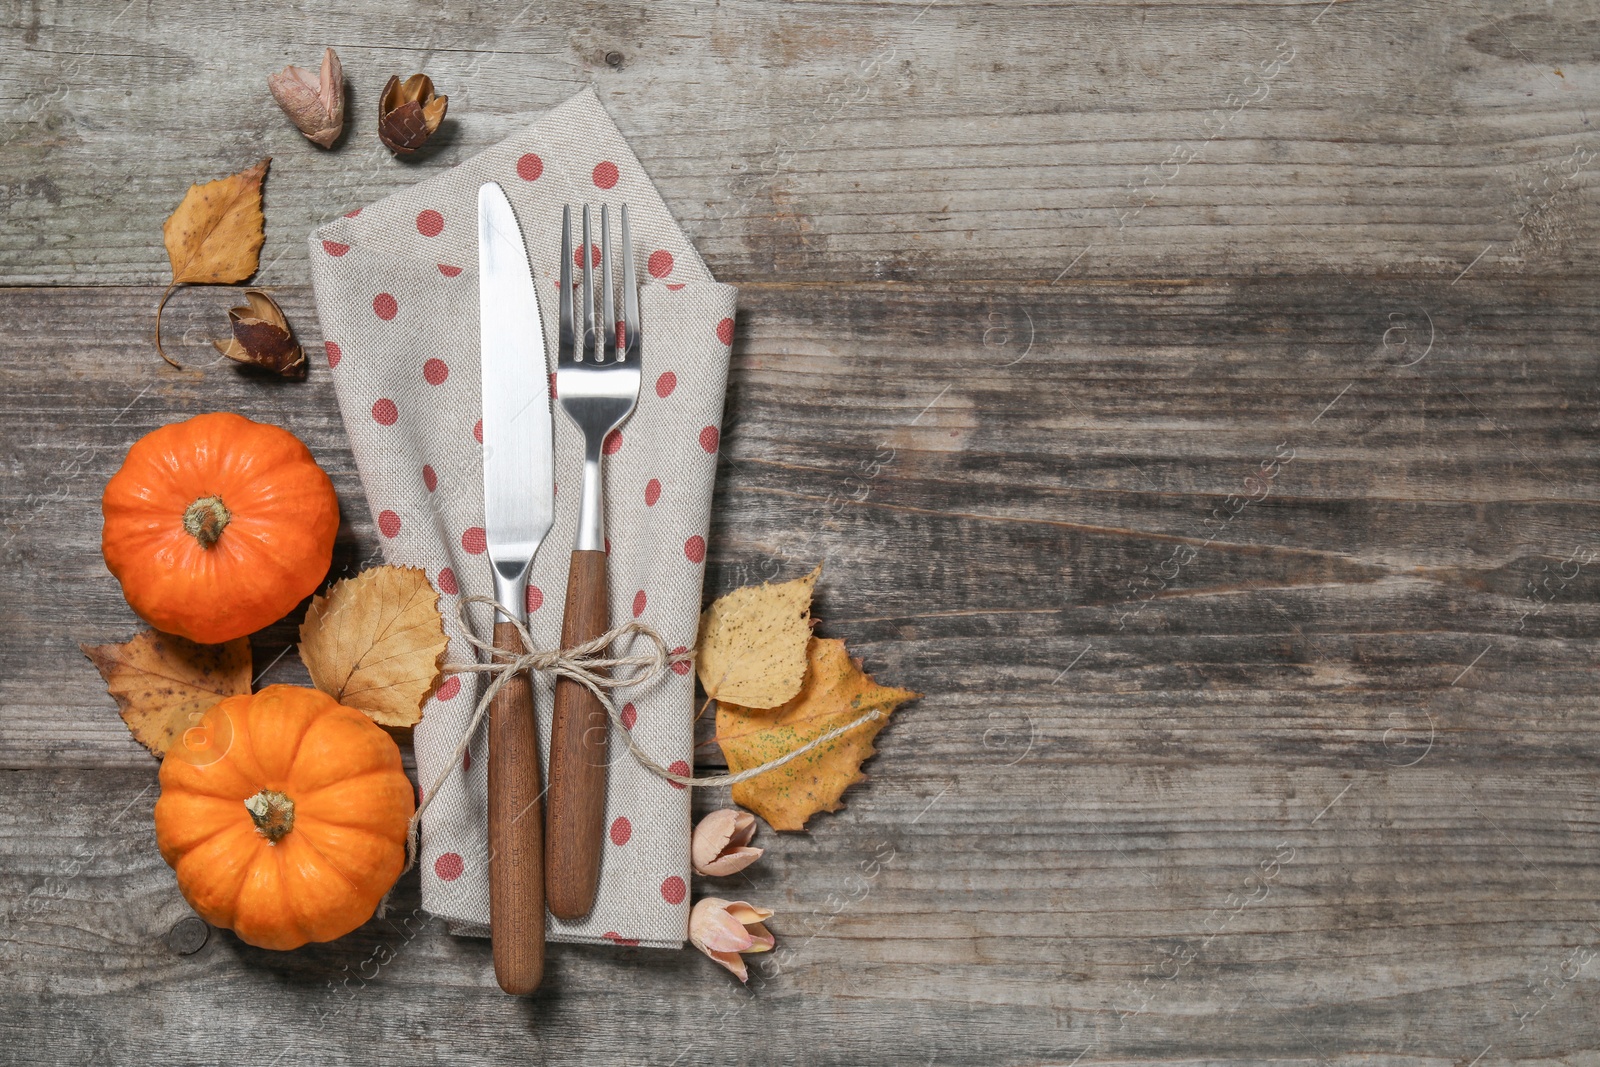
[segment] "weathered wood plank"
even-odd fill
[[[775,905],[783,954],[747,996],[696,955],[553,947],[546,990],[529,1003],[496,994],[485,943],[451,938],[415,914],[415,886],[401,893],[396,913],[337,943],[283,955],[256,951],[217,931],[189,956],[167,947],[173,927],[189,913],[150,843],[151,768],[10,772],[0,822],[8,932],[0,947],[10,979],[0,1030],[8,1062],[222,1062],[498,1063],[539,1059],[661,1063],[1070,1063],[1180,1062],[1369,1062],[1374,1050],[1394,1052],[1393,1063],[1464,1063],[1490,1044],[1508,1060],[1554,1059],[1596,1045],[1591,974],[1564,959],[1596,942],[1595,792],[1592,774],[1528,768],[1483,773],[1440,761],[1298,773],[1242,766],[1135,768],[1106,762],[1070,768],[1034,755],[1008,766],[976,745],[964,758],[920,762],[890,730],[878,780],[811,836],[785,837],[736,892]]]
[[[1594,348],[1585,280],[1416,290],[1413,284],[1278,282],[1042,289],[1020,296],[978,288],[922,293],[752,289],[747,295],[727,431],[708,593],[829,561],[818,605],[826,626],[863,644],[873,666],[941,701],[1002,694],[1006,715],[1083,700],[1061,732],[1087,731],[1126,754],[1168,759],[1176,744],[1227,751],[1241,730],[1282,757],[1335,758],[1383,733],[1390,710],[1437,697],[1487,643],[1497,646],[1454,691],[1482,720],[1462,738],[1484,754],[1511,743],[1552,758],[1588,759],[1596,744],[1562,706],[1591,683],[1597,597],[1589,565],[1562,562],[1593,541],[1596,501]],[[8,397],[5,498],[7,586],[0,626],[32,637],[0,649],[1,736],[13,765],[141,763],[75,643],[124,637],[135,623],[98,558],[97,494],[130,442],[159,423],[224,407],[285,424],[306,439],[334,477],[345,506],[336,574],[376,558],[375,541],[324,373],[299,386],[239,374],[230,364],[179,374],[155,361],[144,333],[152,289],[7,290],[0,380]],[[1172,700],[1236,708],[1242,695],[1256,710],[1223,726],[1211,707],[1158,743],[1127,721],[1160,723]],[[298,680],[291,624],[256,639],[267,680]],[[1390,305],[1420,329],[1433,318],[1436,349],[1414,368],[1391,333]],[[227,296],[197,293],[176,307],[175,333],[198,337]],[[279,293],[314,351],[315,323],[304,289]],[[1503,731],[1536,705],[1546,729],[1508,738]],[[1027,325],[1034,322],[1033,348],[986,323]],[[1270,484],[1245,482],[1292,449]],[[1267,494],[1228,519],[1229,495]],[[1088,644],[1067,685],[1049,685]]]
[[[95,495],[129,441],[154,424],[220,406],[291,425],[333,472],[346,506],[340,565],[355,566],[375,548],[324,374],[290,386],[215,367],[179,375],[156,362],[144,334],[152,288],[0,291],[0,382],[7,399],[4,632],[28,636],[0,645],[0,880],[6,901],[4,1049],[15,1062],[504,1062],[538,1058],[661,1063],[1467,1063],[1485,1050],[1521,1062],[1553,1062],[1600,1047],[1591,996],[1597,924],[1600,729],[1588,710],[1599,616],[1592,564],[1561,563],[1592,542],[1596,478],[1593,316],[1587,278],[1458,285],[1307,280],[837,290],[752,286],[744,299],[708,592],[828,559],[818,613],[885,677],[929,692],[883,734],[870,780],[809,834],[766,838],[770,856],[726,891],[775,904],[784,948],[747,1000],[697,955],[554,948],[547,991],[527,1005],[494,993],[486,946],[418,925],[414,882],[401,892],[398,916],[335,944],[281,956],[253,951],[218,931],[190,956],[169,947],[187,910],[149,841],[154,766],[123,732],[74,642],[121,637],[134,625],[95,556]],[[1224,521],[1206,519],[1284,444],[1294,450],[1261,499]],[[175,332],[198,342],[224,295],[189,294],[176,307]],[[279,294],[315,349],[308,292]],[[263,662],[292,638],[282,625],[256,643]],[[1185,545],[1198,551],[1168,579],[1160,565]],[[271,669],[275,681],[299,676],[291,654]]]
[[[261,20],[229,7],[187,0],[160,6],[11,4],[3,15],[0,74],[0,280],[11,284],[154,283],[167,274],[159,227],[188,185],[273,155],[263,282],[300,285],[307,278],[304,237],[314,224],[394,191],[492,144],[533,113],[590,84],[599,92],[714,271],[732,280],[1055,278],[1070,267],[1071,276],[1404,272],[1450,279],[1471,263],[1477,275],[1596,268],[1594,152],[1588,118],[1600,105],[1596,4],[1359,3],[1083,4],[769,2],[603,10],[565,0],[486,18],[480,5],[450,0],[410,13],[377,2]],[[351,130],[336,152],[316,150],[291,128],[267,95],[264,78],[287,62],[310,63],[325,43],[340,49],[351,84]],[[377,93],[388,74],[426,68],[452,100],[447,132],[415,162],[395,162],[373,136]]]

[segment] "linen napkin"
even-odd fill
[[[628,204],[642,291],[643,377],[637,407],[606,445],[605,476],[610,611],[613,625],[636,618],[657,630],[672,649],[694,645],[736,291],[713,280],[595,95],[585,90],[496,146],[443,173],[318,228],[310,237],[314,289],[332,380],[387,563],[422,566],[440,594],[453,663],[476,659],[458,624],[458,597],[493,594],[483,524],[476,194],[482,181],[499,181],[515,208],[534,269],[550,367],[555,364],[560,212],[563,204]],[[547,921],[552,940],[679,947],[687,936],[690,820],[688,791],[647,771],[612,737],[601,877],[594,909],[582,922]],[[487,934],[487,722],[422,818],[422,904],[460,933]],[[555,415],[556,523],[534,559],[528,595],[529,627],[538,647],[557,647],[581,481],[582,437],[557,404]],[[654,760],[686,775],[692,765],[693,673],[681,663],[646,686],[615,690],[623,721]],[[452,675],[428,702],[413,736],[421,789],[430,788],[449,762],[477,703],[481,677]],[[536,675],[534,692],[544,758],[549,744],[553,684]],[[480,639],[492,637],[491,612],[470,604],[469,624]]]

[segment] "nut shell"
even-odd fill
[[[391,76],[381,96],[379,106],[378,134],[384,145],[398,155],[411,154],[421,147],[440,127],[447,111],[449,97],[436,95],[431,79],[426,74],[414,74],[402,83],[397,75]]]
[[[334,50],[328,47],[325,51],[319,77],[305,69],[291,65],[277,74],[268,77],[268,86],[275,99],[301,132],[314,143],[324,148],[330,148],[342,132],[344,119],[344,82],[341,64]]]

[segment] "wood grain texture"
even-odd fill
[[[586,688],[563,676],[555,684],[551,734],[550,779],[545,863],[550,912],[562,919],[577,920],[587,916],[593,905],[599,882],[605,818],[610,721],[604,708]],[[571,649],[610,630],[607,603],[608,589],[606,551],[578,550],[571,553],[564,604],[561,644]]]
[[[216,931],[197,953],[174,956],[167,934],[188,912],[149,837],[155,766],[130,739],[74,642],[124,638],[136,625],[95,556],[95,496],[129,442],[158,423],[216,406],[285,423],[307,440],[344,497],[337,572],[377,553],[321,361],[301,386],[218,367],[180,374],[158,364],[142,327],[156,288],[0,291],[8,469],[0,687],[6,988],[0,1046],[19,1063],[160,1060],[312,1061],[492,1063],[582,1055],[595,1062],[948,1063],[1454,1063],[1583,1061],[1600,1045],[1590,953],[1600,947],[1596,686],[1600,585],[1578,549],[1597,547],[1596,319],[1590,278],[1468,280],[1457,285],[1327,278],[917,287],[750,286],[743,292],[706,594],[828,561],[816,602],[821,634],[845,638],[879,677],[929,693],[882,734],[867,780],[809,834],[760,836],[769,854],[740,877],[695,888],[772,905],[780,946],[742,991],[698,954],[551,947],[541,994],[518,1003],[497,994],[487,944],[451,938],[416,909],[416,882],[407,880],[397,913],[336,944],[275,957]],[[301,678],[287,625],[256,638],[263,683]],[[1288,451],[1264,497],[1206,526],[1264,462]],[[315,354],[315,320],[304,288],[277,293]],[[205,1030],[124,1022],[160,1014],[209,1020]],[[206,321],[194,299],[178,308],[175,336]]]
[[[499,12],[454,0],[272,16],[178,0],[164,5],[11,5],[0,23],[0,634],[0,1063],[498,1063],[1130,1065],[1278,1064],[1403,1067],[1586,1064],[1600,1059],[1600,659],[1600,319],[1594,119],[1600,100],[1600,4],[1470,0],[1108,3],[837,2],[542,6]],[[896,715],[843,809],[799,835],[760,834],[767,856],[739,876],[692,889],[772,906],[779,951],[756,962],[746,990],[698,954],[552,945],[540,994],[517,1001],[497,993],[489,944],[450,936],[420,909],[413,875],[388,916],[335,943],[277,955],[197,931],[150,834],[156,767],[127,734],[77,643],[125,639],[137,626],[98,557],[98,493],[132,441],[157,425],[208,410],[236,410],[301,435],[333,478],[344,508],[333,579],[380,558],[327,377],[303,262],[309,227],[469,156],[584,85],[594,86],[717,275],[742,286],[705,593],[825,567],[814,615],[882,680],[930,694]],[[166,273],[159,224],[190,184],[272,155],[263,274],[313,356],[304,384],[243,373],[211,353],[233,295],[200,290],[175,295],[166,332],[197,367],[173,372],[154,357],[149,320]],[[338,48],[350,78],[350,131],[334,154],[306,145],[266,97],[266,73]],[[378,86],[422,69],[452,98],[446,129],[413,163],[394,162],[371,132]],[[306,680],[292,648],[297,616],[253,638],[259,684]]]
[[[544,960],[545,911],[541,763],[531,684],[526,675],[517,675],[496,694],[489,712],[488,818],[491,937],[496,976],[502,990],[511,995],[533,994],[542,979]],[[514,622],[499,619],[494,626],[494,645],[515,657],[526,651]]]
[[[159,226],[192,181],[224,175],[271,154],[263,283],[304,283],[309,229],[494,144],[535,112],[593,85],[713,269],[726,280],[1051,279],[1071,265],[1076,276],[1407,272],[1449,279],[1482,254],[1477,274],[1596,268],[1593,113],[1600,107],[1600,10],[1592,0],[1384,4],[1338,0],[1046,4],[848,0],[628,7],[559,0],[485,18],[479,4],[445,0],[405,13],[365,1],[333,12],[255,19],[196,0],[154,6],[13,4],[6,9],[0,82],[0,280],[27,284],[152,283],[167,277]],[[287,63],[314,64],[326,43],[339,49],[349,83],[347,133],[333,153],[308,144],[271,101],[264,79]],[[452,103],[445,126],[417,156],[398,162],[375,138],[376,100],[387,77],[425,68]]]

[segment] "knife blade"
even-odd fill
[[[496,599],[518,622],[526,622],[527,580],[531,562],[554,519],[553,433],[547,359],[533,275],[516,215],[502,188],[493,182],[481,185],[478,193],[480,325],[485,534]],[[488,771],[490,922],[496,976],[503,990],[511,994],[533,993],[542,978],[544,943],[543,821],[537,727],[528,675],[519,673],[498,691],[490,708],[490,746]],[[514,658],[525,650],[515,624],[498,614],[494,626],[494,648]]]

